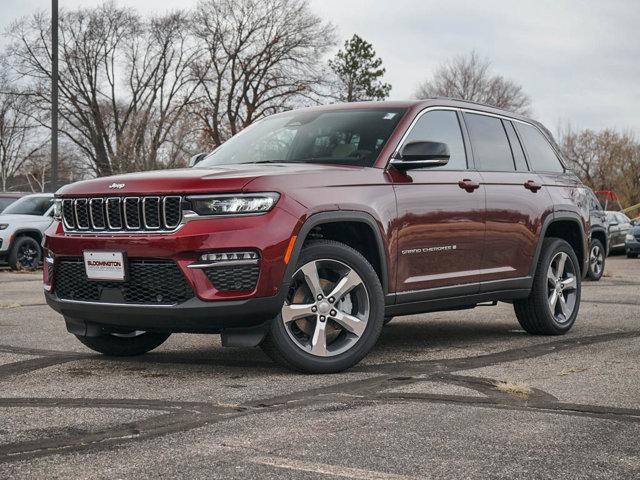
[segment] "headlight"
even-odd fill
[[[54,202],[54,206],[53,215],[54,220],[61,221],[62,219],[62,200],[57,198]]]
[[[8,228],[10,226],[7,224],[0,224],[0,230],[4,230]]]
[[[635,235],[630,234],[626,234],[625,239],[631,241],[635,239],[634,236]],[[1,229],[1,225],[0,227]]]
[[[251,194],[221,195],[199,196],[189,197],[188,199],[191,203],[191,209],[200,215],[231,215],[254,214],[266,213],[271,210],[279,198],[279,194],[275,193],[253,193]]]

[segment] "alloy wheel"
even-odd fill
[[[297,347],[310,354],[321,357],[328,357],[338,355],[352,348],[362,336],[367,326],[370,312],[369,294],[363,280],[356,271],[340,261],[328,259],[309,261],[295,272],[287,299],[282,308],[281,315],[286,331]]]
[[[547,275],[548,289],[548,304],[554,318],[559,324],[563,324],[569,321],[576,306],[577,294],[577,280],[575,267],[569,255],[564,252],[559,252],[553,258],[549,266]]]
[[[590,263],[591,270],[596,277],[601,273],[603,267],[604,261],[604,255],[602,250],[599,245],[594,245],[591,250],[589,259]]]
[[[16,256],[18,264],[23,267],[31,269],[35,269],[38,267],[39,259],[39,255],[37,250],[27,243],[28,244],[21,245],[18,250]]]

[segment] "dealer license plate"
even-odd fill
[[[125,281],[125,269],[124,256],[122,252],[100,252],[84,251],[84,262],[87,279],[92,280]]]

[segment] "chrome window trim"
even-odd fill
[[[123,224],[124,230],[134,230],[143,228],[142,225],[142,217],[140,214],[140,203],[141,198],[137,196],[135,197],[124,197],[122,200],[123,210],[122,208],[123,214]],[[128,210],[127,201],[129,200],[136,200],[136,206],[138,209],[138,218],[139,222],[137,227],[129,225],[127,217],[127,208]]]
[[[89,216],[90,220],[90,224],[94,230],[96,230],[101,231],[106,229],[106,209],[105,212],[105,226],[101,227],[97,227],[94,220],[93,215],[92,206],[94,201],[100,201],[104,207],[104,199],[102,198],[91,198],[88,203]]]
[[[160,230],[162,225],[161,220],[161,214],[160,210],[161,204],[159,196],[148,196],[142,197],[142,218],[143,228],[154,231],[155,230]],[[146,217],[146,201],[150,199],[157,199],[158,227],[152,227],[148,225]]]
[[[421,117],[431,111],[437,110],[454,111],[464,113],[483,115],[519,123],[533,127],[539,131],[555,153],[564,169],[568,169],[559,153],[554,146],[548,139],[546,133],[534,123],[516,118],[507,115],[499,114],[477,110],[472,108],[444,106],[430,106],[423,109],[419,112],[411,123],[393,151],[387,162],[385,169],[393,165],[392,161],[396,158],[409,135]],[[543,171],[534,171],[529,164],[529,172],[536,173],[546,173]],[[525,157],[528,164],[529,162],[525,149]],[[525,148],[521,139],[518,138],[524,148]],[[517,128],[515,133],[518,135]]]

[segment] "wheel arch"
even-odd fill
[[[354,211],[328,211],[314,214],[307,218],[299,230],[291,256],[285,272],[284,285],[288,285],[294,273],[298,258],[305,243],[316,238],[325,238],[338,241],[358,250],[372,265],[380,280],[384,293],[387,294],[389,286],[388,269],[386,250],[380,228],[374,217],[366,212]],[[318,232],[323,236],[315,237]],[[356,248],[363,245],[365,248]]]
[[[591,238],[595,238],[599,240],[602,244],[604,246],[605,252],[605,253],[608,252],[608,236],[607,232],[603,229],[601,228],[597,228],[599,229],[593,229],[591,234]]]
[[[19,229],[14,232],[12,236],[11,243],[11,247],[19,237],[27,236],[33,238],[39,245],[42,249],[42,241],[44,237],[43,233],[40,230],[28,228],[28,229],[22,228],[24,229]]]
[[[530,275],[534,276],[540,254],[542,249],[542,245],[545,239],[551,237],[560,238],[566,241],[571,245],[580,261],[580,270],[583,277],[586,273],[587,269],[586,267],[588,247],[587,241],[584,232],[584,224],[582,219],[577,213],[569,212],[560,212],[548,217],[543,225],[533,258]]]

